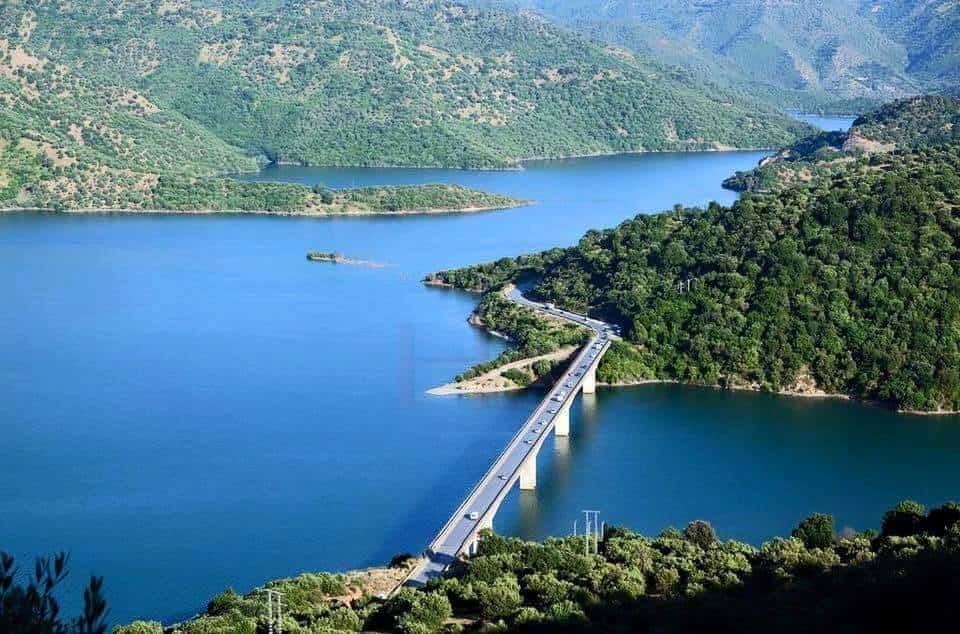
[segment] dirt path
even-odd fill
[[[492,393],[523,389],[524,387],[502,376],[501,373],[510,369],[522,369],[527,368],[539,360],[563,360],[569,358],[578,348],[574,346],[568,346],[548,354],[519,360],[496,368],[475,378],[460,382],[454,382],[431,389],[427,393],[433,395],[469,394]]]

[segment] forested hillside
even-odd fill
[[[960,81],[960,11],[953,0],[892,0],[820,0],[816,2],[770,2],[762,0],[626,0],[612,3],[601,0],[474,0],[482,5],[510,5],[530,8],[602,41],[614,43],[688,68],[707,79],[742,89],[786,107],[861,112],[865,105],[927,91],[956,89]]]
[[[330,165],[510,166],[522,158],[616,151],[776,146],[792,141],[804,128],[777,113],[720,90],[704,90],[686,73],[638,59],[626,51],[606,49],[540,19],[508,13],[480,12],[441,0],[253,0],[241,3],[218,0],[47,0],[4,4],[0,13],[0,189],[8,205],[125,206],[150,205],[158,176],[191,178],[253,168],[265,160]]]
[[[487,289],[529,276],[539,279],[533,294],[572,309],[596,314],[623,325],[628,345],[617,346],[605,357],[600,376],[613,382],[655,378],[723,386],[776,390],[818,390],[880,401],[904,410],[949,411],[960,409],[960,220],[960,144],[952,143],[835,160],[832,170],[765,195],[747,195],[729,208],[714,203],[705,209],[676,208],[673,212],[634,218],[613,229],[589,232],[576,247],[439,274],[438,279],[464,288]],[[882,125],[884,120],[902,122],[902,104],[863,119],[863,126],[899,139],[917,139],[910,131]],[[925,110],[927,118],[917,120],[915,130],[925,129],[936,113]]]
[[[708,521],[692,521],[682,530],[668,528],[652,539],[622,528],[609,528],[602,538],[588,544],[584,537],[549,538],[540,544],[484,533],[477,553],[445,579],[431,584],[424,590],[404,589],[384,601],[349,575],[311,574],[271,582],[265,587],[284,593],[284,632],[397,632],[403,634],[439,634],[444,632],[645,633],[735,632],[749,634],[832,632],[899,632],[936,631],[956,618],[957,579],[960,574],[960,505],[950,503],[928,510],[915,502],[904,501],[884,515],[880,531],[837,531],[832,516],[817,513],[800,522],[789,537],[777,537],[759,547],[718,537]],[[204,614],[184,623],[166,628],[157,623],[138,622],[115,629],[115,634],[199,634],[214,632],[262,632],[268,627],[262,588],[242,596],[230,589],[211,599]]]
[[[724,186],[737,191],[771,191],[845,170],[848,162],[854,158],[873,155],[876,161],[881,161],[880,155],[900,150],[910,150],[960,142],[960,97],[923,96],[906,99],[891,103],[858,118],[848,132],[823,132],[804,139],[763,160],[757,168],[744,172],[738,172],[724,182]]]

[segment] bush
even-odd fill
[[[453,615],[451,604],[446,596],[438,593],[419,593],[418,599],[413,602],[409,611],[398,619],[398,629],[409,634],[437,632],[441,630],[445,621]]]
[[[883,537],[896,536],[906,537],[922,532],[925,519],[924,506],[914,501],[907,500],[899,503],[884,515],[881,531]]]
[[[212,598],[208,603],[206,613],[211,616],[219,616],[227,613],[234,609],[240,609],[244,599],[234,591],[233,588],[229,588]]]
[[[163,627],[159,622],[151,621],[137,621],[125,626],[118,626],[113,629],[113,634],[163,634]]]
[[[519,585],[515,577],[505,575],[491,584],[480,584],[477,588],[477,593],[481,616],[488,621],[494,621],[507,618],[519,609],[522,603]]]
[[[404,552],[406,553],[400,553],[392,557],[389,563],[389,568],[402,568],[407,566],[410,561],[416,559],[416,557],[410,553]]]
[[[944,505],[931,510],[926,519],[925,526],[925,530],[932,535],[943,536],[954,526],[960,524],[960,504],[953,502],[949,502]]]
[[[501,371],[501,376],[508,379],[521,386],[527,386],[532,382],[533,378],[529,373],[518,368],[511,368],[502,372]]]
[[[834,542],[835,534],[834,519],[831,515],[817,513],[803,520],[792,533],[792,536],[801,540],[808,549],[819,548],[829,548]]]
[[[704,549],[707,549],[716,544],[717,540],[716,534],[713,528],[708,522],[701,520],[696,520],[689,523],[683,532],[684,539]]]

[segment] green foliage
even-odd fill
[[[768,192],[776,191],[813,178],[824,179],[843,175],[846,167],[844,159],[871,154],[879,155],[897,150],[913,150],[960,142],[960,98],[936,96],[931,95],[904,99],[884,105],[874,111],[858,118],[848,132],[825,132],[803,139],[779,152],[773,159],[765,159],[756,169],[737,173],[724,181],[724,186],[735,191]],[[837,217],[837,222],[843,221],[846,217]]]
[[[531,6],[585,34],[685,68],[706,83],[734,87],[769,102],[807,112],[862,112],[864,105],[917,92],[922,86],[932,90],[960,84],[960,16],[948,0],[923,1],[893,0],[879,4],[873,0],[821,0],[801,3],[742,0],[735,2],[703,2],[691,0],[633,0],[628,2],[606,3],[595,0],[473,0],[480,4]]]
[[[530,373],[527,372],[518,368],[511,368],[502,372],[501,371],[501,376],[510,380],[520,386],[527,386],[532,382],[533,378]]]
[[[682,150],[783,145],[801,135],[807,128],[744,96],[713,88],[706,90],[691,77],[651,61],[617,53],[529,15],[515,12],[480,12],[442,0],[395,3],[361,0],[307,3],[302,0],[253,0],[239,4],[213,0],[159,4],[154,0],[126,0],[121,13],[109,0],[88,0],[64,10],[58,3],[6,3],[0,21],[7,72],[0,79],[0,90],[7,99],[0,120],[0,202],[11,205],[77,208],[158,208],[161,199],[173,209],[286,209],[306,192],[322,207],[336,204],[335,192],[225,184],[212,175],[251,170],[268,161],[326,165],[375,165],[505,167],[525,158],[633,150]],[[411,191],[378,202],[391,211],[409,208]],[[157,175],[168,179],[158,191]]]
[[[509,576],[504,576],[490,583],[478,583],[476,589],[481,614],[485,620],[492,621],[508,618],[518,610],[522,603],[519,584],[515,577]]]
[[[924,529],[925,517],[925,510],[922,504],[908,500],[899,503],[884,515],[882,526],[882,536],[907,537],[918,534]]]
[[[228,589],[216,596],[208,602],[206,613],[212,616],[218,616],[230,612],[231,610],[240,609],[243,603],[243,598],[235,592],[232,588]]]
[[[474,366],[456,377],[456,381],[468,380],[502,366],[518,360],[548,354],[566,346],[580,346],[590,338],[586,330],[570,323],[544,319],[533,310],[518,305],[506,299],[498,292],[489,292],[484,296],[475,312],[485,327],[492,331],[509,336],[516,346],[501,353],[497,358]],[[531,382],[528,374],[524,373],[526,377],[526,383]]]
[[[452,616],[452,609],[449,600],[443,594],[418,592],[412,589],[404,588],[391,598],[384,608],[386,612],[394,616],[397,631],[406,634],[426,634],[440,631],[445,621]]]
[[[163,634],[164,631],[161,623],[154,621],[136,621],[128,625],[115,627],[112,631],[113,634]]]
[[[767,195],[746,195],[729,208],[713,203],[705,209],[676,209],[669,213],[638,216],[613,229],[588,232],[575,248],[439,274],[454,284],[502,284],[532,273],[540,276],[532,294],[569,309],[589,313],[621,325],[627,342],[614,345],[599,367],[598,379],[612,383],[652,379],[780,391],[815,386],[822,390],[882,402],[902,410],[951,411],[960,410],[960,332],[954,326],[960,318],[960,292],[956,264],[960,255],[960,226],[955,217],[960,201],[960,143],[902,151],[844,161],[831,175]],[[691,280],[690,292],[678,292],[678,282]],[[509,322],[494,330],[512,333]]]
[[[832,515],[817,513],[803,520],[792,533],[792,537],[800,539],[808,549],[821,548],[827,548],[831,546],[835,539],[835,528],[834,519]]]
[[[83,613],[71,621],[64,620],[60,613],[59,601],[55,595],[56,588],[67,578],[69,570],[69,557],[64,551],[51,557],[37,557],[31,574],[27,576],[26,584],[16,583],[19,573],[14,557],[0,550],[0,632],[7,634],[56,634],[68,632],[79,634],[105,634],[107,627],[105,623],[107,607],[103,594],[103,578],[92,576],[83,593],[84,604]]]
[[[708,522],[701,520],[696,520],[689,523],[683,532],[683,538],[703,549],[707,549],[717,543],[717,537],[713,528]]]
[[[951,502],[925,513],[919,504],[901,503],[884,517],[909,515],[916,532],[899,536],[888,534],[875,540],[869,532],[834,539],[831,516],[817,514],[801,522],[792,538],[774,538],[759,548],[733,541],[720,542],[706,521],[691,522],[683,532],[671,528],[651,539],[622,528],[608,528],[596,554],[585,555],[583,538],[550,538],[539,544],[482,531],[478,552],[448,577],[419,590],[403,588],[386,600],[369,597],[350,606],[330,602],[331,594],[343,589],[338,575],[308,575],[267,584],[293,596],[284,632],[376,631],[426,634],[460,630],[450,619],[476,621],[469,630],[488,632],[661,632],[669,634],[703,630],[765,634],[769,632],[832,632],[842,622],[844,631],[885,631],[902,621],[904,631],[928,630],[955,610],[956,579],[960,577],[960,506]],[[263,600],[258,590],[241,598],[229,591],[209,602],[222,607],[171,629],[174,634],[262,633],[267,629],[263,612],[242,613]],[[156,634],[160,626],[139,622],[117,629],[120,634]]]

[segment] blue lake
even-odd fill
[[[477,397],[430,397],[424,393],[473,363],[495,356],[505,344],[465,323],[476,297],[422,286],[418,281],[430,271],[573,243],[588,229],[614,225],[636,213],[735,198],[718,185],[725,176],[756,164],[761,152],[637,155],[528,164],[522,172],[273,168],[254,178],[345,185],[450,181],[536,200],[529,208],[467,215],[325,219],[254,217],[0,215],[0,432],[5,441],[0,497],[0,547],[23,558],[62,548],[73,554],[72,596],[90,572],[103,574],[114,623],[142,617],[169,620],[188,616],[228,585],[243,591],[272,578],[313,570],[337,570],[383,563],[396,552],[421,550],[541,396],[535,392]],[[960,443],[958,420],[898,416],[878,408],[842,401],[815,401],[671,386],[604,390],[574,407],[572,437],[542,452],[538,491],[508,500],[495,524],[499,531],[531,538],[568,532],[583,508],[600,509],[604,519],[650,533],[703,516],[725,536],[756,542],[787,531],[813,511],[836,513],[840,526],[876,527],[882,511],[906,496],[931,504],[959,495],[960,477],[953,461]],[[303,257],[310,249],[331,250],[388,264],[382,269],[310,264]]]

